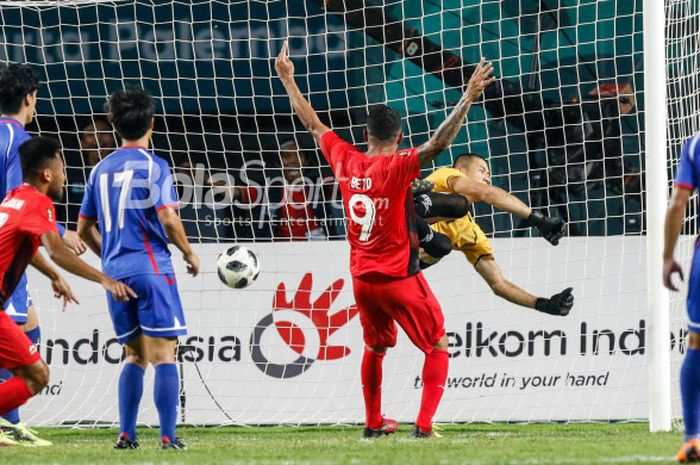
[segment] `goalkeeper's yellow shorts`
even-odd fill
[[[493,259],[493,251],[490,242],[482,230],[474,221],[470,214],[461,218],[454,220],[448,220],[440,221],[431,225],[434,231],[439,232],[446,235],[451,241],[453,250],[457,250],[461,251],[472,265],[476,266],[481,259]]]

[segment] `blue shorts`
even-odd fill
[[[154,337],[174,337],[187,334],[183,310],[178,291],[174,274],[145,274],[124,278],[120,280],[132,288],[138,296],[137,300],[132,298],[128,302],[116,301],[108,292],[108,304],[113,326],[119,342],[123,344],[141,333]]]
[[[28,282],[26,274],[23,274],[13,293],[10,298],[5,304],[5,310],[8,316],[12,318],[15,323],[20,324],[26,324],[28,317],[28,310],[33,304],[28,288]]]
[[[687,308],[689,319],[688,329],[693,332],[700,333],[700,254],[697,250],[693,257],[692,265],[688,285]]]

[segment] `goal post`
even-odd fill
[[[668,195],[667,127],[666,64],[665,6],[663,1],[644,0],[643,9],[644,37],[645,126],[645,155],[647,179],[646,204],[647,243],[646,247],[647,261],[647,293],[649,313],[649,427],[652,432],[669,431],[671,427],[671,376],[669,343],[670,323],[670,300],[668,291],[663,285],[661,277],[663,265],[662,254],[664,243],[664,221]]]

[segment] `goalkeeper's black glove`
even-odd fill
[[[553,245],[558,245],[559,239],[565,234],[566,224],[563,220],[559,218],[546,216],[539,212],[533,211],[527,219],[525,223],[529,226],[537,228],[545,239]]]
[[[573,288],[569,287],[561,292],[552,296],[551,298],[538,298],[535,305],[535,310],[556,316],[567,316],[574,304],[574,296],[570,293],[572,293]]]
[[[412,184],[412,193],[414,197],[430,192],[431,192],[434,187],[434,183],[426,179],[416,178]]]

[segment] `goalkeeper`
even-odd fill
[[[426,178],[429,183],[421,181],[414,185],[416,214],[425,218],[439,216],[440,198],[436,193],[451,194],[444,197],[444,201],[454,202],[454,194],[460,194],[470,202],[484,201],[499,209],[526,219],[528,225],[537,228],[545,239],[553,245],[557,245],[566,228],[565,222],[559,218],[548,217],[532,210],[515,196],[497,187],[491,185],[489,168],[485,159],[475,154],[468,153],[457,156],[452,167],[439,168]],[[449,238],[453,250],[460,250],[496,295],[518,305],[534,309],[551,315],[566,316],[574,305],[573,288],[568,288],[548,298],[536,297],[504,278],[500,268],[494,258],[492,249],[487,237],[472,218],[470,213],[455,219],[442,217],[430,225],[437,237],[443,235]],[[420,262],[421,268],[426,268],[438,262],[444,253],[436,254],[424,246],[421,251]],[[432,193],[420,193],[432,185]]]

